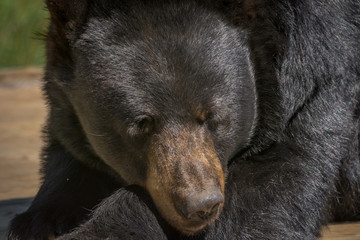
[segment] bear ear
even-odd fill
[[[51,22],[55,28],[54,30],[62,35],[65,35],[68,40],[72,40],[75,33],[76,29],[83,21],[87,11],[88,7],[88,0],[46,0],[45,2],[48,9],[50,13]]]

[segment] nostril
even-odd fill
[[[194,212],[188,215],[188,219],[192,221],[205,221],[207,220],[217,213],[218,209],[219,209],[220,203],[218,203],[213,206],[213,207],[208,209],[205,211],[202,210],[197,212]]]
[[[197,217],[203,220],[206,220],[208,215],[207,213],[203,211],[199,211],[199,212],[193,214],[195,214],[198,216],[191,216],[189,217],[190,219],[196,217]]]
[[[218,211],[222,202],[224,201],[223,197],[221,193],[214,193],[212,194],[200,194],[194,197],[190,198],[187,199],[188,202],[186,212],[186,217],[191,221],[205,221],[209,219],[215,215]]]

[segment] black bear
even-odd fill
[[[42,166],[43,183],[30,208],[11,222],[8,239],[47,239],[59,236],[63,239],[315,239],[320,236],[321,226],[332,220],[360,220],[360,163],[359,159],[360,71],[360,4],[358,0],[337,1],[319,0],[237,0],[75,0],[71,1],[47,0],[51,21],[47,37],[47,61],[44,84],[49,110]]]

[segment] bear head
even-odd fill
[[[49,30],[48,63],[57,71],[66,72],[66,78],[55,77],[56,86],[62,91],[72,106],[90,146],[99,158],[114,170],[126,183],[139,185],[148,191],[162,217],[174,228],[185,234],[191,235],[201,230],[218,217],[224,204],[227,166],[232,157],[249,143],[256,120],[256,91],[245,30],[235,26],[214,6],[206,1],[115,1],[105,0],[93,1],[77,0],[70,3],[58,0],[46,0],[51,14],[51,25]]]

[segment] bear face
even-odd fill
[[[194,14],[191,5],[196,3],[176,3],[163,4],[162,8],[153,6],[154,3],[138,4],[129,7],[130,11],[124,6],[112,6],[104,12],[112,14],[104,15],[95,11],[82,26],[82,33],[72,41],[71,54],[76,63],[74,70],[74,78],[60,85],[74,109],[92,149],[104,162],[117,172],[127,184],[136,184],[145,188],[150,194],[158,210],[168,223],[185,234],[192,234],[202,229],[219,215],[223,206],[225,182],[228,161],[241,149],[247,145],[251,137],[256,117],[256,96],[255,83],[250,62],[250,55],[246,40],[246,33],[232,26],[219,14],[214,13],[211,9],[203,8],[202,12]]]

